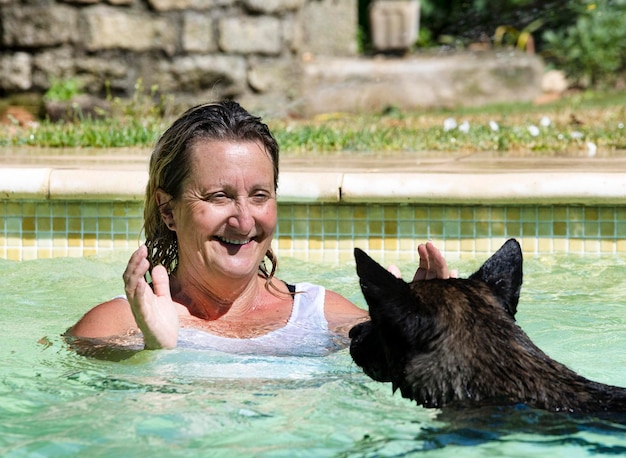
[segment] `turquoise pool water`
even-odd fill
[[[87,456],[91,457],[196,456],[227,457],[382,457],[413,456],[441,457],[530,456],[570,457],[626,454],[626,424],[589,419],[583,420],[519,409],[505,409],[469,422],[461,418],[440,418],[437,411],[423,409],[391,392],[391,386],[370,381],[353,363],[346,349],[326,357],[250,357],[189,350],[142,352],[122,362],[108,362],[79,356],[67,349],[59,335],[90,306],[122,291],[121,275],[126,259],[126,253],[99,259],[62,259],[21,262],[0,261],[2,311],[0,318],[0,456],[8,457]],[[607,383],[626,386],[626,259],[622,256],[561,256],[528,258],[525,262],[525,280],[518,315],[519,323],[543,350],[587,377]],[[327,267],[283,258],[280,269],[285,280],[320,282],[363,305],[353,265]],[[479,266],[483,259],[450,262],[465,276]],[[404,266],[406,276],[412,268]]]

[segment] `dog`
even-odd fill
[[[515,321],[523,276],[521,247],[515,239],[510,239],[466,280],[458,278],[423,280],[409,283],[397,278],[359,249],[355,249],[356,266],[362,292],[369,307],[370,320],[354,326],[349,332],[351,357],[369,377],[380,382],[391,382],[394,392],[399,389],[402,396],[426,408],[453,408],[518,405],[523,404],[535,409],[576,414],[626,413],[626,389],[591,381],[551,358],[536,346]]]

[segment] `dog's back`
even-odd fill
[[[370,308],[371,321],[356,326],[350,333],[352,358],[375,380],[391,382],[403,395],[427,407],[440,407],[454,405],[501,405],[522,403],[549,411],[588,412],[626,412],[626,390],[590,381],[550,358],[538,348],[514,321],[522,280],[522,254],[518,243],[511,239],[475,273],[467,279],[431,280],[408,283],[394,277],[360,250],[355,253],[362,290]]]

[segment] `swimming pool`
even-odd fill
[[[206,351],[183,350],[143,352],[117,363],[78,356],[67,348],[59,335],[92,305],[122,291],[121,274],[129,252],[119,251],[95,257],[45,259],[17,262],[0,259],[0,274],[3,278],[0,347],[0,455],[8,457],[39,456],[157,456],[274,457],[475,456],[596,456],[626,454],[626,426],[606,421],[581,420],[520,409],[497,412],[474,423],[437,418],[437,411],[423,409],[391,393],[391,386],[371,381],[357,369],[346,349],[325,357],[269,357],[235,356]],[[626,258],[623,254],[554,254],[526,256],[524,285],[517,317],[520,324],[546,353],[589,378],[611,384],[626,385],[626,302],[624,298]],[[352,261],[336,266],[282,257],[280,269],[285,280],[320,282],[364,306]],[[475,270],[486,257],[453,261],[463,277]],[[400,263],[407,277],[412,268],[408,263]]]

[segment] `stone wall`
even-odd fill
[[[357,0],[0,0],[0,97],[23,93],[45,93],[53,79],[75,78],[87,93],[103,97],[108,92],[117,96],[131,96],[139,79],[145,87],[158,86],[159,91],[173,96],[179,104],[188,104],[225,97],[237,98],[252,109],[283,115],[298,103],[301,63],[315,55],[352,56],[357,55]]]

